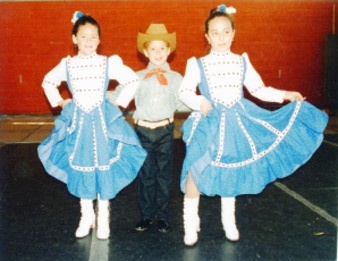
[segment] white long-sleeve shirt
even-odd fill
[[[242,86],[244,85],[252,95],[264,101],[266,101],[282,103],[285,92],[271,87],[266,87],[258,73],[255,70],[251,64],[247,54],[245,52],[242,56],[234,54],[229,51],[224,53],[218,53],[211,50],[211,53],[201,59],[212,100],[225,106],[230,107],[240,99],[243,91]],[[196,86],[202,81],[201,73],[196,58],[194,57],[188,60],[185,74],[179,90],[179,98],[189,107],[194,110],[200,110],[200,104],[204,96],[196,94]]]
[[[42,85],[46,95],[52,107],[57,107],[62,98],[57,88],[63,81],[67,81],[67,66],[68,68],[68,76],[71,84],[73,97],[74,102],[82,109],[87,112],[90,111],[103,101],[104,97],[104,89],[106,80],[106,69],[107,57],[95,54],[88,56],[82,56],[78,55],[74,57],[69,56],[62,59],[60,63],[45,76]],[[121,106],[126,107],[129,101],[134,95],[140,82],[136,74],[128,67],[123,64],[121,58],[115,55],[108,58],[108,78],[117,80],[120,84],[126,87],[122,90],[116,102]]]

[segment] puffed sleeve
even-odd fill
[[[139,79],[134,71],[128,67],[123,64],[122,59],[118,55],[114,55],[109,58],[109,69],[108,74],[110,79],[114,79],[118,81],[121,86],[121,91],[116,99],[116,103],[125,108],[133,98],[138,87],[140,83]]]
[[[200,71],[195,57],[191,57],[187,62],[186,72],[179,89],[179,99],[186,105],[190,108],[194,110],[200,110],[200,104],[204,96],[196,94],[196,89],[197,85],[201,80]]]
[[[251,63],[247,54],[243,52],[242,56],[244,59],[246,70],[244,78],[244,84],[247,89],[253,96],[258,98],[259,99],[264,101],[282,103],[284,99],[285,91],[279,90],[272,87],[266,87],[263,82],[260,76],[253,67]]]
[[[59,102],[63,100],[59,92],[58,87],[63,81],[67,81],[67,77],[66,64],[67,58],[63,58],[59,64],[49,72],[46,74],[43,80],[42,86],[47,97],[52,107],[57,107]]]

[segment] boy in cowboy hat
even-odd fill
[[[178,100],[178,89],[182,81],[182,77],[179,73],[170,70],[167,58],[176,49],[176,32],[169,34],[164,24],[151,24],[145,34],[138,32],[137,43],[137,47],[138,51],[146,56],[149,60],[147,68],[136,73],[140,79],[141,83],[134,96],[136,108],[133,117],[135,124],[135,130],[143,147],[148,153],[148,155],[139,173],[138,180],[139,188],[138,195],[141,212],[141,218],[134,228],[138,231],[143,231],[147,230],[155,218],[158,222],[158,230],[163,233],[169,232],[169,198],[172,180],[173,168],[174,113],[176,110],[181,111],[189,111],[189,109]],[[119,85],[114,92],[107,92],[107,98],[114,101],[123,87]]]

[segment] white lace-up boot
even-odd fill
[[[223,226],[225,233],[226,238],[231,241],[238,241],[239,239],[239,232],[236,225],[235,210],[235,197],[222,197],[221,200],[221,207],[222,211],[221,216]]]
[[[197,243],[198,239],[198,232],[200,232],[200,219],[198,213],[199,203],[199,199],[200,197],[193,198],[193,199],[185,197],[184,198],[184,207],[183,211],[184,225],[184,233],[185,231],[184,240],[185,245],[190,246],[192,246]]]
[[[98,198],[98,209],[97,228],[97,238],[103,240],[109,239],[108,238],[110,234],[109,221],[109,200],[102,200]]]
[[[80,199],[81,216],[78,228],[77,229],[75,235],[77,238],[81,238],[86,236],[90,233],[90,229],[95,227],[95,215],[93,207],[93,200],[87,199]]]

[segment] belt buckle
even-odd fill
[[[151,129],[156,129],[156,128],[165,126],[171,123],[172,121],[171,122],[170,118],[166,118],[168,119],[160,120],[162,121],[153,122],[142,120],[136,120],[135,123],[137,125]]]

